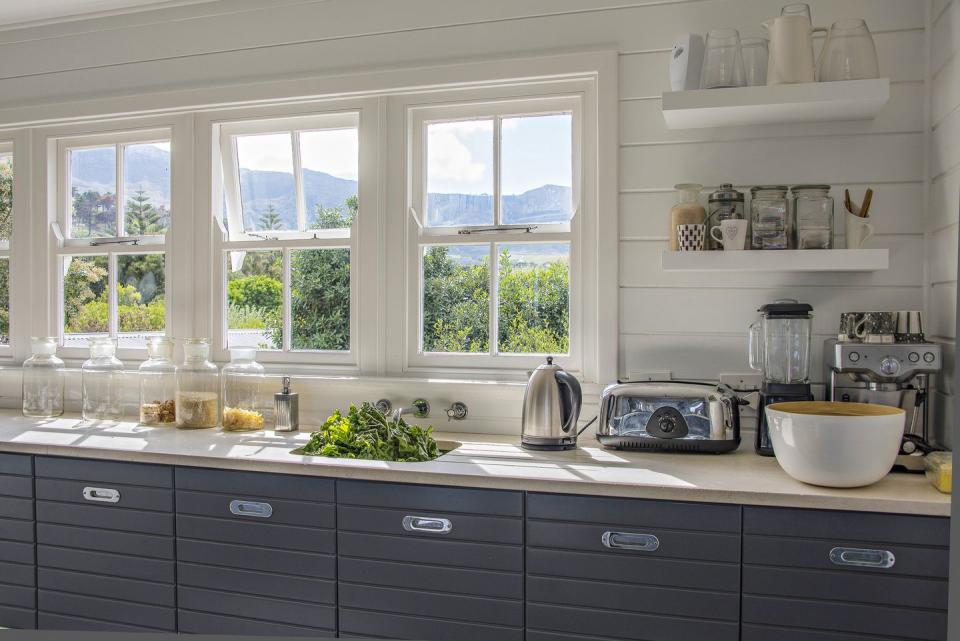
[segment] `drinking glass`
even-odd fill
[[[741,54],[743,61],[746,86],[765,86],[767,79],[768,57],[768,41],[764,38],[744,38],[741,42]]]
[[[864,20],[860,19],[848,19],[835,22],[831,25],[818,62],[817,80],[823,82],[851,80],[871,79],[879,77],[878,57],[872,36]]]
[[[806,17],[808,21],[812,24],[811,12],[808,4],[804,3],[791,3],[781,8],[781,16],[797,16],[797,15]]]
[[[707,35],[701,79],[701,89],[706,89],[730,87],[741,87],[746,85],[739,33],[736,29],[716,29],[710,31]]]

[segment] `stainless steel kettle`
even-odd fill
[[[546,362],[533,371],[525,389],[523,402],[521,446],[527,449],[544,450],[564,450],[576,448],[577,424],[581,408],[582,398],[581,388],[578,379],[553,363],[553,357],[548,356]]]

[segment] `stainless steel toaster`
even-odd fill
[[[672,381],[620,383],[607,387],[603,392],[597,438],[603,446],[618,449],[627,449],[722,453],[738,449],[740,442],[740,406],[743,402],[732,389],[722,384]]]

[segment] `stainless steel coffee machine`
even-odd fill
[[[922,333],[920,312],[905,312],[854,312],[842,314],[839,337],[825,341],[824,360],[827,400],[846,402],[877,403],[902,408],[906,411],[904,436],[896,465],[912,470],[923,470],[922,454],[943,447],[942,436],[932,431],[929,419],[929,395],[934,377],[942,368],[941,345],[927,341]]]

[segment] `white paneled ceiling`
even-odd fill
[[[8,0],[0,0],[0,28],[24,23],[45,22],[54,22],[64,20],[73,20],[89,14],[100,14],[104,12],[114,12],[137,11],[169,6],[207,2],[212,0]]]

